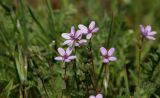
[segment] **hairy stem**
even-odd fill
[[[109,84],[109,75],[110,77],[109,71],[109,67],[107,63],[105,66],[105,71],[104,71],[106,78],[105,76],[106,80],[107,81],[103,81],[106,82],[106,86],[108,86],[105,88],[105,92],[107,95],[107,89]]]
[[[76,70],[77,72],[77,66],[76,68],[77,64],[76,66],[77,59],[76,61],[75,59],[73,67],[75,82],[76,80],[77,90],[79,90],[79,81],[78,80]],[[77,54],[77,48],[75,46],[75,54]]]
[[[128,76],[126,66],[124,69],[124,77],[126,89],[126,93],[129,97],[130,96],[129,85],[128,80]]]
[[[138,62],[139,63],[138,66],[138,89],[140,85],[141,71],[141,58],[142,48],[143,42],[143,38],[140,34],[139,41],[139,49]]]
[[[92,44],[90,39],[89,44],[89,51],[90,59],[91,67],[91,71],[93,74],[93,86],[96,92],[98,93],[98,90],[96,85],[97,83],[96,84],[97,79],[96,81],[97,77],[96,79],[96,73],[95,72],[93,59],[92,48]]]
[[[41,76],[38,74],[39,77],[42,83],[43,88],[47,97],[48,98],[49,98],[49,96],[46,88],[43,80]]]

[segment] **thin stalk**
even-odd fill
[[[22,85],[23,97],[23,98],[27,98],[27,91],[25,85]]]
[[[27,6],[30,14],[33,19],[38,26],[44,34],[45,32],[46,34],[45,30],[41,24],[39,20],[38,22],[38,20],[35,16],[30,6]]]
[[[110,42],[112,30],[113,26],[114,18],[113,11],[112,13],[112,19],[110,25],[109,34],[107,40],[108,38],[107,43],[107,47],[109,47],[110,43],[109,45]]]
[[[43,80],[39,74],[38,75],[42,83],[43,88],[47,97],[47,98],[51,98],[49,96],[46,88]]]
[[[124,77],[126,89],[126,93],[128,96],[129,98],[130,94],[129,87],[128,79],[128,75],[125,67],[124,69]]]
[[[104,70],[104,66],[105,66],[103,63],[100,69],[100,73],[98,74],[97,85],[100,80],[101,78],[101,76]]]
[[[67,88],[67,68],[65,64],[65,62],[63,62],[62,68],[64,69],[64,73],[62,77],[63,81],[62,88],[62,93],[61,97],[63,98],[64,94],[64,90],[68,89]]]
[[[24,36],[24,49],[28,49],[28,44],[29,40],[28,36],[29,37],[27,30],[27,26],[26,25],[27,21],[27,17],[25,16],[27,16],[25,10],[26,12],[25,5],[26,4],[25,0],[19,0],[20,2],[20,8],[21,6],[20,11],[21,15],[22,15],[20,20],[22,28],[23,34],[24,32],[23,38]]]
[[[79,90],[79,84],[76,71],[77,71],[77,65],[76,64],[77,60],[75,60],[74,63],[73,67],[74,75],[75,81],[76,79],[77,90]],[[75,54],[77,54],[77,48],[75,46]]]
[[[143,42],[143,38],[140,34],[139,41],[139,49],[138,62],[139,62],[138,67],[138,89],[140,85],[140,84],[141,70],[141,58],[142,48]]]
[[[86,98],[87,97],[89,96],[89,90],[88,85],[89,87],[88,78],[89,80],[88,75],[88,71],[86,69],[85,71],[86,67],[87,66],[83,65],[84,68],[83,67],[83,72],[85,75],[85,79],[81,82],[84,83],[84,87],[83,88],[85,91]]]
[[[55,27],[54,27],[55,21],[54,21],[54,14],[53,14],[52,5],[51,5],[51,0],[44,0],[46,4],[47,7],[47,10],[48,10],[48,17],[49,19],[48,20],[50,20],[48,22],[49,23],[49,28],[51,33],[55,32]],[[57,34],[56,34],[53,36],[55,40],[57,36]],[[54,36],[55,36],[55,37]]]
[[[105,92],[107,95],[107,90],[109,82],[109,75],[110,77],[109,70],[109,65],[107,64],[106,63],[104,72],[106,77],[105,76],[107,84],[107,88],[105,88]]]
[[[96,92],[98,93],[98,90],[96,85],[97,83],[96,82],[97,80],[95,79],[97,79],[94,67],[93,57],[92,50],[92,45],[91,40],[90,38],[89,45],[89,54],[91,58],[90,59],[91,67],[91,71],[93,74],[93,86]]]

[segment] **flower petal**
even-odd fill
[[[70,62],[72,60],[68,59],[65,59],[64,62]]]
[[[107,51],[103,46],[102,48],[101,46],[100,51],[103,56],[107,55]]]
[[[108,55],[111,56],[112,56],[112,55],[115,50],[115,48],[111,48],[108,52]]]
[[[71,39],[70,34],[68,33],[63,33],[61,36],[65,39]]]
[[[96,98],[96,97],[92,95],[90,96],[88,97],[90,98]]]
[[[81,31],[81,32],[85,34],[88,33],[88,28],[85,26],[81,24],[79,24],[78,27]]]
[[[154,35],[158,32],[153,31],[152,32],[148,32],[149,37],[150,35]]]
[[[97,94],[96,98],[103,98],[103,95],[101,94]]]
[[[147,25],[145,29],[148,33],[149,32],[151,31],[151,26],[149,25]]]
[[[109,59],[108,57],[109,61],[114,61],[118,59],[115,57],[109,57]]]
[[[92,32],[95,33],[93,32],[98,32],[99,28],[97,27],[93,29]]]
[[[74,35],[75,33],[75,29],[73,25],[71,28],[71,34]]]
[[[147,36],[145,37],[151,40],[155,40],[156,39],[152,36]]]
[[[71,60],[76,59],[76,56],[70,56],[67,58]]]
[[[110,61],[108,59],[104,58],[103,61],[103,63],[108,63]]]
[[[90,39],[92,37],[92,33],[88,33],[90,34],[87,34],[86,39]]]
[[[143,25],[140,25],[140,28],[141,32],[145,32],[145,29]]]
[[[79,47],[80,45],[80,43],[74,43],[76,44],[74,45]]]
[[[64,56],[65,54],[65,50],[62,48],[58,48],[58,51],[61,56]]]
[[[81,40],[77,43],[82,44],[87,42],[88,41],[84,39]]]
[[[67,45],[71,43],[73,41],[71,40],[67,40],[61,45],[66,45],[67,43]]]
[[[63,59],[63,57],[55,57],[54,59],[58,61],[64,60]]]
[[[68,45],[70,47],[72,47],[74,43],[74,40],[71,40],[70,44],[69,42]]]
[[[73,49],[70,47],[69,46],[66,50],[66,54],[69,56],[72,52]]]
[[[79,29],[76,33],[75,38],[81,39],[82,35],[82,33]]]
[[[91,21],[90,26],[89,24],[89,29],[92,30],[95,28],[95,21]]]

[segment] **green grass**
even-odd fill
[[[61,75],[64,71],[61,67],[62,63],[53,60],[58,55],[57,50],[58,47],[64,47],[60,44],[65,40],[61,38],[61,34],[65,32],[69,32],[71,26],[75,26],[78,30],[78,24],[83,24],[88,25],[90,21],[95,20],[100,30],[92,39],[92,47],[93,59],[96,75],[98,76],[104,68],[102,68],[102,63],[99,50],[102,45],[108,49],[112,47],[116,47],[115,56],[117,57],[117,61],[109,63],[108,68],[110,74],[108,87],[104,86],[104,80],[107,78],[103,71],[97,84],[97,86],[105,98],[130,98],[131,95],[134,98],[160,98],[160,36],[159,32],[160,20],[159,18],[160,0],[60,0],[60,9],[53,9],[50,0],[37,0],[37,7],[27,3],[26,0],[18,0],[18,5],[14,6],[13,0],[1,0],[0,3],[0,98],[27,98],[46,98],[61,98],[63,83],[64,82]],[[69,78],[67,89],[63,91],[64,98],[87,98],[91,94],[95,95],[96,93],[92,87],[93,74],[90,70],[90,64],[89,60],[90,56],[88,52],[89,45],[87,44],[77,49],[77,53],[78,59],[76,63],[76,71],[79,82],[80,89],[76,88],[75,74],[73,70],[74,63],[67,63],[67,74]],[[141,75],[140,82],[138,85],[138,73],[137,71],[139,62],[138,57],[139,52],[138,45],[138,40],[140,32],[139,27],[140,24],[150,24],[157,33],[155,41],[144,41],[141,58]]]

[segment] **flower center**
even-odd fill
[[[64,60],[68,58],[68,55],[66,53],[63,57]]]
[[[112,56],[106,55],[103,57],[107,59]]]
[[[92,30],[88,28],[88,33],[92,33]]]

